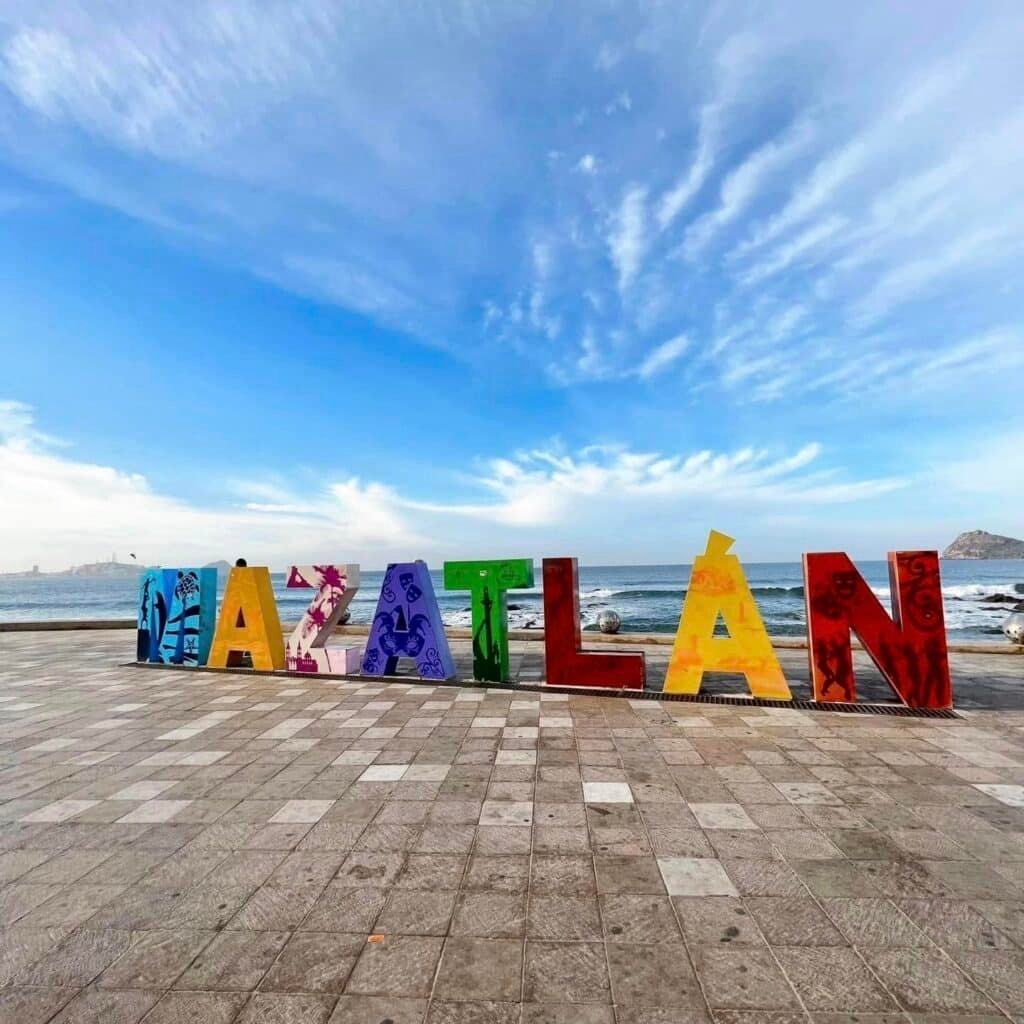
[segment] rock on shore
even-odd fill
[[[1024,559],[1024,541],[1004,536],[992,534],[982,530],[974,530],[962,533],[944,550],[942,557],[949,559]]]

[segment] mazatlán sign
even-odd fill
[[[335,564],[290,567],[286,586],[313,589],[315,593],[300,623],[284,638],[267,567],[233,568],[217,617],[215,569],[152,569],[142,576],[138,616],[138,661],[237,668],[247,654],[254,669],[380,677],[395,674],[400,657],[414,660],[421,678],[453,680],[455,668],[426,563],[416,561],[391,564],[387,567],[365,649],[329,647],[326,642],[360,585],[359,565]],[[845,553],[808,553],[803,558],[811,682],[817,701],[857,701],[851,642],[854,631],[897,696],[909,707],[950,708],[952,700],[937,551],[890,552],[891,617]],[[705,552],[695,559],[665,680],[664,691],[697,694],[707,671],[743,674],[756,698],[793,699],[737,556],[730,553],[732,538],[711,530]],[[643,690],[647,676],[644,654],[582,650],[576,558],[543,559],[544,635],[547,685]],[[445,562],[444,587],[471,593],[474,678],[483,681],[509,680],[507,592],[534,586],[533,560],[523,559]],[[720,617],[729,635],[714,635]]]

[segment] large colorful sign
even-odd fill
[[[745,675],[753,697],[786,700],[793,699],[737,555],[727,553],[734,539],[716,531],[711,531],[705,553],[695,559],[664,686],[665,692],[699,693],[703,674],[707,671],[736,673]],[[729,636],[715,636],[715,629],[720,616]]]
[[[141,577],[137,622],[137,661],[144,662],[180,664],[198,666],[206,663],[211,649],[216,613],[217,576],[214,568],[179,568],[147,570]]]
[[[643,690],[646,679],[644,653],[583,652],[581,646],[578,576],[578,566],[576,558],[550,558],[543,560],[546,675],[550,685]]]
[[[395,675],[401,658],[413,660],[420,678],[450,680],[456,673],[428,568],[422,560],[388,565],[364,651],[330,648],[327,640],[359,585],[358,565],[291,566],[286,586],[313,588],[313,600],[285,644],[267,568],[235,568],[231,572],[214,632],[215,570],[169,569],[148,571],[142,578],[138,619],[138,660],[226,668],[250,663],[254,669],[379,676]],[[889,553],[893,613],[890,617],[845,553],[805,554],[804,567],[810,673],[816,701],[857,701],[851,634],[856,633],[867,653],[902,702],[914,708],[949,708],[952,698],[937,552]],[[793,699],[730,537],[711,530],[705,552],[695,559],[665,680],[665,692],[698,694],[705,671],[744,675],[752,696],[778,700]],[[576,558],[543,559],[544,636],[547,685],[640,690],[646,685],[646,667],[643,652],[583,651]],[[443,579],[446,589],[469,591],[471,597],[474,677],[482,681],[506,682],[510,675],[506,593],[534,585],[532,559],[446,562]]]
[[[417,561],[409,563],[392,563],[387,568],[362,663],[362,674],[366,676],[385,676],[395,674],[401,656],[415,660],[421,678],[444,680],[455,678],[455,668],[426,563]]]
[[[446,562],[444,566],[444,585],[447,590],[470,590],[471,603],[474,666],[474,678],[483,681],[507,681],[509,677],[509,663],[507,597],[507,590],[529,588],[534,586],[534,568],[532,559],[513,559],[513,560]]]
[[[286,643],[286,668],[291,672],[346,674],[357,671],[362,653],[355,647],[336,647],[327,645],[336,626],[358,590],[360,582],[359,565],[330,565],[291,566],[287,577],[286,588],[313,588],[316,592],[302,618],[292,631]]]
[[[934,551],[890,553],[888,557],[893,614],[891,618],[850,560],[844,553],[805,554],[804,565],[810,667],[815,699],[825,701],[856,702],[856,688],[850,634],[854,631],[884,677],[903,702],[911,707],[944,708],[952,706],[952,691],[949,671],[938,556]]]
[[[285,668],[285,652],[281,627],[268,569],[264,567],[234,567],[230,573],[208,662],[211,667],[241,667],[248,656],[254,669],[267,671]]]

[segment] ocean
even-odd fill
[[[622,632],[676,632],[691,567],[684,565],[650,565],[646,566],[585,566],[580,568],[580,615],[585,629],[595,629],[597,616],[603,609],[614,609],[622,617]],[[136,580],[77,577],[0,577],[0,621],[71,619],[132,618],[135,614],[137,591]],[[955,560],[941,563],[947,632],[951,641],[1002,639],[1000,627],[1015,602],[1024,601],[1024,560],[989,561]],[[770,635],[799,636],[806,633],[801,564],[795,563],[744,563],[744,569]],[[510,627],[519,629],[543,626],[542,590],[538,588],[508,593]],[[446,625],[470,626],[469,594],[444,592],[439,571],[431,573]],[[370,622],[384,573],[364,570],[361,587],[351,606],[354,623]],[[310,591],[285,589],[285,574],[277,573],[272,576],[283,623],[297,621],[309,599]],[[888,565],[880,561],[859,562],[857,567],[889,608]]]

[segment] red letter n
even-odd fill
[[[857,699],[849,631],[854,631],[884,677],[907,707],[946,708],[953,706],[937,551],[889,552],[890,589],[893,611],[891,618],[846,554],[841,552],[807,554],[803,556],[810,668],[815,700],[853,702]]]

